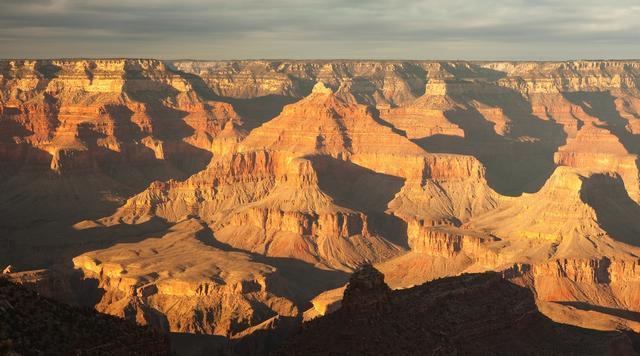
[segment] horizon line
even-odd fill
[[[454,59],[412,59],[390,58],[224,58],[220,59],[204,58],[172,58],[124,56],[120,57],[113,57],[107,56],[103,57],[91,56],[86,57],[8,57],[0,58],[0,61],[26,61],[31,60],[35,61],[40,60],[59,61],[72,60],[152,60],[172,62],[184,61],[203,62],[233,62],[278,61],[310,62],[333,61],[360,61],[383,62],[489,62],[532,62],[536,63],[557,62],[570,62],[574,61],[591,62],[598,62],[603,61],[613,62],[640,61],[640,57],[636,58],[576,58],[554,59],[464,59],[460,58]]]

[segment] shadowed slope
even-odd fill
[[[454,102],[442,112],[448,121],[464,130],[464,137],[439,134],[415,140],[418,144],[430,152],[456,153],[472,155],[480,160],[487,168],[487,183],[499,193],[509,195],[518,195],[524,192],[535,192],[542,186],[555,167],[553,154],[562,143],[565,136],[560,126],[550,121],[544,121],[532,114],[531,104],[517,91],[500,86],[496,83],[455,81],[449,82],[445,81],[437,84],[443,88],[436,91]]]
[[[122,354],[131,355],[170,355],[170,349],[167,337],[147,327],[143,327],[108,315],[101,314],[91,310],[68,306],[41,296],[34,292],[0,277],[0,352],[4,355],[17,354],[81,354],[104,355]]]
[[[458,277],[442,279],[404,290],[392,291],[385,285],[382,274],[368,265],[354,273],[345,291],[341,308],[335,312],[305,324],[299,334],[293,337],[278,353],[283,355],[362,354],[448,355],[453,354],[478,355],[494,354],[501,355],[517,354],[530,355],[568,355],[572,354],[599,355],[610,353],[622,355],[635,355],[633,344],[639,335],[614,332],[597,332],[554,323],[537,310],[532,293],[528,290],[510,283],[496,274],[464,275]]]
[[[616,175],[597,174],[587,178],[581,191],[581,198],[595,210],[598,223],[610,236],[616,240],[635,246],[640,247],[640,206],[630,198],[620,177]]]

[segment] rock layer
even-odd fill
[[[544,312],[561,321],[583,325],[594,312],[600,320],[587,326],[636,328],[640,246],[638,156],[640,62],[632,61],[514,62],[358,61],[174,61],[114,60],[3,60],[0,69],[0,262],[17,270],[73,266],[89,281],[95,281],[104,292],[94,306],[103,311],[176,332],[218,334],[263,351],[300,319],[323,315],[340,304],[332,291],[344,284],[345,274],[366,263],[376,263],[392,287],[405,287],[464,272],[497,271],[534,292]],[[61,293],[71,301],[74,291]]]

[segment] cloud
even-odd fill
[[[324,0],[231,0],[227,1],[183,0],[179,2],[168,0],[127,1],[123,0],[1,0],[0,5],[0,57],[46,57],[113,56],[179,58],[383,58],[553,59],[583,57],[640,57],[640,45],[638,41],[640,8],[635,0],[612,0],[607,2],[588,0],[407,0]]]

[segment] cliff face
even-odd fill
[[[25,61],[0,61],[0,158],[2,162],[2,209],[7,215],[7,226],[29,226],[48,221],[61,221],[67,227],[86,218],[95,218],[106,215],[132,194],[141,190],[154,180],[183,179],[205,167],[220,142],[233,142],[233,135],[241,136],[242,119],[229,104],[199,97],[187,79],[169,70],[164,63],[154,60],[63,60]],[[215,143],[213,138],[222,133],[221,139]]]
[[[158,326],[168,331],[211,334],[230,336],[273,316],[297,316],[297,309],[293,302],[279,295],[284,283],[274,267],[254,262],[249,255],[236,252],[229,252],[210,246],[200,237],[204,227],[195,221],[185,221],[177,225],[164,236],[143,241],[138,244],[129,244],[85,254],[73,260],[74,265],[85,273],[85,277],[99,279],[99,287],[106,291],[95,308],[101,312],[133,319],[140,323]]]
[[[376,263],[392,287],[406,287],[448,275],[493,270],[534,291],[538,303],[556,303],[542,309],[563,323],[586,324],[585,304],[604,321],[590,326],[619,325],[637,329],[632,312],[640,312],[638,293],[640,244],[638,155],[640,151],[640,61],[521,62],[313,61],[163,61],[128,60],[0,60],[0,260],[21,270],[72,265],[104,291],[94,306],[99,310],[175,332],[214,334],[241,340],[266,340],[270,332],[300,317],[310,317],[335,309],[336,293],[320,294],[343,285],[346,273],[365,263]],[[69,300],[74,292],[69,290],[59,293]]]

